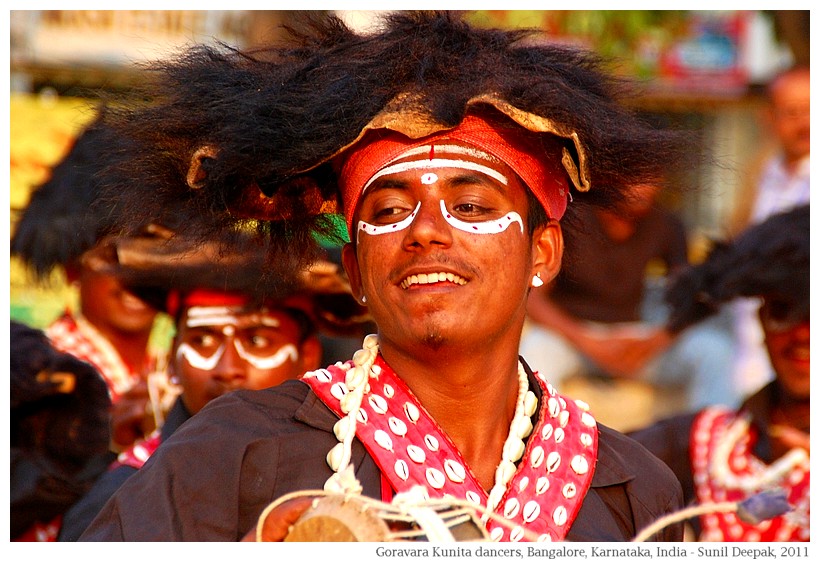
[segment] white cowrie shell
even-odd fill
[[[364,371],[361,367],[355,367],[347,372],[345,376],[345,383],[348,390],[352,390],[360,386],[366,379],[366,375]]]
[[[386,413],[387,409],[387,404],[384,398],[376,394],[368,396],[368,400],[374,412],[381,414]]]
[[[413,404],[409,402],[406,402],[403,407],[405,414],[410,422],[415,424],[418,420],[420,416],[420,413],[417,407]]]
[[[520,459],[523,454],[525,447],[524,443],[518,438],[510,435],[504,443],[503,454],[504,458],[517,460]]]
[[[546,476],[542,476],[537,479],[536,484],[536,494],[538,495],[542,494],[548,490],[550,486],[549,480]]]
[[[348,389],[345,384],[340,382],[335,382],[331,387],[331,393],[337,400],[341,400],[344,396],[348,394]]]
[[[538,400],[534,393],[532,391],[528,391],[525,395],[524,402],[524,413],[527,417],[531,417],[535,412],[537,410]]]
[[[475,492],[471,490],[466,492],[465,496],[467,500],[475,504],[481,504],[481,499],[479,495]]]
[[[492,541],[498,542],[502,539],[504,530],[500,527],[494,527],[490,532],[490,537]]]
[[[586,447],[588,447],[592,445],[593,441],[593,439],[591,435],[587,433],[582,433],[580,436],[580,442]]]
[[[549,533],[546,533],[539,535],[536,542],[552,542],[552,538]]]
[[[568,517],[566,508],[563,506],[558,506],[553,513],[553,520],[556,525],[561,526],[565,524]]]
[[[542,446],[538,445],[539,446],[534,447],[530,456],[530,463],[533,468],[539,467],[542,463],[544,459],[544,450]]]
[[[351,422],[350,417],[346,416],[341,418],[335,423],[333,428],[334,434],[339,441],[343,440],[347,434],[350,427]]]
[[[520,505],[519,501],[515,498],[510,498],[505,502],[504,509],[504,517],[508,519],[514,518],[518,513]]]
[[[360,349],[354,353],[352,358],[354,365],[359,366],[363,365],[371,359],[374,353],[370,350],[364,349]]]
[[[426,454],[423,449],[415,445],[408,445],[407,450],[408,456],[415,462],[419,464],[423,463],[426,459]]]
[[[495,509],[504,493],[504,490],[498,487],[494,487],[490,492],[488,496],[487,506],[490,510]]]
[[[332,376],[329,371],[325,369],[321,369],[314,372],[316,379],[324,383],[330,382],[332,380]]]
[[[581,416],[581,420],[584,425],[588,427],[594,427],[596,426],[596,422],[594,418],[590,413],[584,412]]]
[[[518,486],[519,492],[523,492],[527,487],[529,483],[529,477],[525,476],[524,475],[519,482]]]
[[[340,401],[340,407],[342,412],[346,414],[359,408],[361,404],[361,396],[357,393],[347,393]]]
[[[338,471],[341,465],[342,460],[345,452],[344,449],[344,445],[341,443],[337,443],[328,453],[326,459],[328,464],[333,471]]]
[[[392,386],[388,384],[385,384],[383,388],[384,395],[388,398],[392,398],[394,395],[394,390]]]
[[[589,468],[589,464],[586,458],[580,455],[577,455],[572,458],[570,466],[576,474],[584,474],[588,472]]]
[[[366,424],[368,420],[368,415],[366,411],[364,410],[359,409],[356,413],[356,418],[359,423]]]
[[[370,370],[372,374],[377,377],[381,374],[382,370],[382,368],[378,365],[373,364]]]
[[[457,483],[463,482],[466,477],[466,470],[461,464],[451,459],[447,459],[444,464],[445,473],[450,480]]]
[[[438,470],[431,467],[426,469],[426,479],[428,483],[432,488],[436,489],[440,489],[444,486],[445,482],[445,478],[443,474]]]
[[[514,474],[516,469],[515,463],[507,460],[502,460],[499,464],[496,470],[496,482],[502,482],[507,483]]]
[[[556,443],[560,443],[564,440],[565,436],[565,434],[564,430],[560,427],[559,427],[555,429],[554,434],[554,439]]]
[[[580,409],[586,412],[590,409],[590,408],[589,404],[584,401],[579,399],[575,399],[575,403],[579,408]]]
[[[560,405],[558,401],[555,397],[550,397],[548,401],[548,406],[549,412],[551,417],[555,417],[559,414],[560,410]]]
[[[567,424],[569,420],[569,413],[567,410],[563,410],[559,415],[559,423],[561,427],[566,427]]]
[[[399,458],[394,465],[394,470],[398,477],[406,481],[409,476],[409,469],[406,462]]]
[[[552,435],[554,430],[553,426],[547,422],[542,429],[541,434],[542,439],[545,440],[549,439]]]
[[[574,483],[569,482],[564,485],[562,489],[562,493],[565,498],[570,499],[574,497],[577,493],[577,489]]]
[[[513,528],[510,534],[510,542],[519,542],[523,539],[524,535],[523,529],[519,526],[515,526],[517,527]]]
[[[516,419],[511,429],[513,433],[522,439],[530,435],[533,428],[532,422],[529,417],[522,417]]]
[[[388,425],[390,430],[396,435],[403,437],[407,431],[407,427],[405,423],[399,419],[395,417],[390,417],[388,421]]]
[[[431,434],[427,434],[424,438],[425,444],[429,450],[434,452],[439,449],[439,444],[437,438]]]
[[[526,503],[523,509],[523,520],[528,523],[529,523],[536,519],[540,513],[540,506],[536,501],[532,500]]]
[[[546,466],[547,472],[551,473],[555,471],[559,466],[561,462],[561,457],[559,453],[555,451],[548,453]]]
[[[378,445],[386,450],[391,451],[393,450],[393,446],[392,439],[387,432],[380,429],[374,432],[374,439]]]

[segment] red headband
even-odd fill
[[[169,293],[166,302],[166,312],[170,315],[175,317],[181,308],[188,308],[194,306],[242,306],[247,304],[250,300],[248,296],[241,293],[208,289],[195,289],[181,295],[179,291],[175,290]]]
[[[457,141],[474,146],[500,159],[516,173],[530,189],[541,204],[550,218],[560,219],[566,209],[569,186],[569,179],[562,165],[562,146],[559,140],[552,135],[531,132],[505,118],[505,124],[497,120],[490,121],[473,114],[466,116],[458,126],[420,139],[411,139],[400,133],[384,129],[374,131],[349,150],[341,167],[339,179],[344,206],[344,212],[349,233],[353,233],[353,218],[363,187],[372,176],[390,162],[412,148],[450,141]]]

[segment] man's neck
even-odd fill
[[[485,488],[489,489],[493,484],[495,469],[501,459],[503,445],[508,435],[518,396],[518,359],[517,346],[504,351],[475,350],[471,353],[451,349],[442,349],[424,354],[408,354],[389,347],[381,351],[385,360],[401,379],[405,382],[421,403],[455,444],[474,473]]]

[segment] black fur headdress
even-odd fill
[[[125,141],[117,141],[113,130],[102,124],[102,119],[99,115],[75,140],[66,156],[52,168],[49,178],[33,190],[29,203],[21,213],[11,240],[11,255],[19,257],[39,279],[46,279],[51,271],[58,266],[67,266],[76,262],[84,252],[93,246],[107,228],[105,208],[92,206],[99,193],[95,175],[104,165],[101,156],[103,149],[110,151],[113,145]]]
[[[527,128],[556,135],[564,141],[573,200],[605,205],[619,199],[625,186],[668,170],[687,154],[675,134],[649,127],[620,104],[626,84],[604,73],[601,60],[591,53],[549,44],[535,31],[472,28],[453,12],[395,12],[387,16],[379,33],[358,36],[335,17],[305,15],[305,22],[283,44],[243,53],[226,47],[199,46],[153,66],[145,103],[112,114],[112,123],[140,147],[131,154],[108,155],[113,163],[104,182],[108,199],[116,203],[118,223],[129,229],[138,228],[172,206],[179,209],[181,227],[196,235],[217,239],[224,233],[246,228],[274,239],[272,261],[301,259],[313,251],[317,234],[333,237],[342,231],[333,216],[339,201],[332,159],[358,139],[369,126],[394,127],[408,117],[428,131],[456,126],[471,106],[491,105]]]
[[[808,315],[810,294],[810,209],[808,204],[773,216],[741,233],[736,239],[717,243],[704,261],[681,272],[668,288],[666,299],[671,308],[669,327],[674,331],[679,331],[716,313],[724,303],[740,297],[760,297],[773,299],[790,304],[796,310]]]

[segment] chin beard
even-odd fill
[[[434,350],[440,349],[446,342],[446,338],[438,331],[434,329],[429,329],[422,341],[429,347]]]

